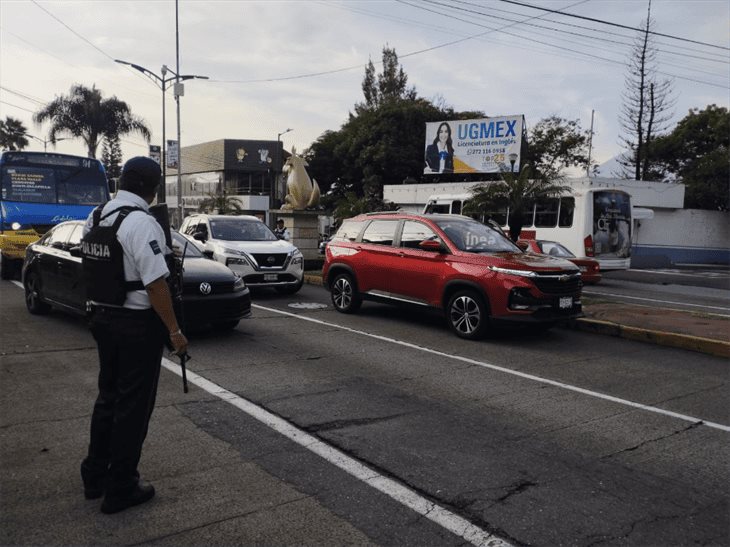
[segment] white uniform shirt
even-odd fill
[[[146,214],[150,207],[143,198],[131,192],[120,190],[115,198],[104,206],[101,216],[123,206],[139,207],[145,211],[132,211],[122,222],[117,233],[117,239],[121,244],[124,254],[123,261],[126,281],[141,281],[144,286],[159,278],[170,276],[164,257],[166,249],[164,232],[153,216]],[[152,307],[146,290],[128,291],[123,307],[131,309],[147,309]],[[115,213],[100,221],[100,226],[111,226],[119,213]],[[85,236],[93,225],[93,211],[87,219],[83,232]]]

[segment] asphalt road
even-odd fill
[[[306,285],[298,295],[284,297],[268,291],[254,295],[253,317],[228,334],[202,333],[192,336],[190,369],[199,386],[230,392],[232,398],[216,402],[191,399],[180,409],[199,428],[245,458],[255,437],[276,438],[269,426],[251,425],[250,413],[265,412],[309,435],[375,473],[482,529],[517,545],[649,545],[730,544],[729,490],[730,426],[728,367],[724,359],[560,328],[541,335],[502,330],[483,342],[466,343],[451,335],[439,315],[366,302],[355,316],[335,313],[323,288]],[[351,502],[361,490],[373,489],[317,455],[289,459],[272,448],[271,457],[258,460],[265,470],[313,496],[347,520],[375,544],[463,544],[464,540],[434,524],[409,534],[421,519],[415,514],[408,528],[396,517],[405,502],[393,494],[371,493],[367,504]],[[55,313],[43,321],[81,329],[78,321]],[[247,403],[234,403],[234,394]],[[13,286],[2,282],[2,292]]]
[[[692,267],[666,269],[615,271],[605,273],[602,282],[596,285],[585,286],[583,292],[585,296],[615,302],[622,302],[660,308],[669,308],[730,317],[730,270],[726,267]]]

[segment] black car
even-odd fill
[[[86,294],[81,271],[81,258],[73,255],[71,249],[80,245],[84,221],[68,221],[57,225],[36,242],[27,247],[22,274],[27,309],[34,314],[47,313],[53,307],[79,314],[86,314]],[[233,329],[241,319],[251,314],[250,292],[241,278],[224,265],[207,258],[193,245],[177,232],[173,232],[173,250],[180,256],[185,251],[183,281],[183,311],[185,327],[194,328],[210,325],[217,329]]]

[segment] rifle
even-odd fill
[[[181,329],[184,329],[184,310],[182,298],[183,288],[183,280],[184,262],[187,246],[187,241],[180,258],[176,257],[174,252],[165,255],[165,260],[167,264],[170,274],[167,280],[172,300],[174,312]],[[165,241],[167,248],[172,249],[172,238],[169,219],[169,212],[167,204],[159,204],[149,208],[150,213],[162,228],[165,236]],[[184,393],[188,393],[188,387],[186,373],[186,363],[190,358],[189,354],[186,353],[179,355],[183,381],[183,387]],[[174,349],[168,338],[166,345],[170,351]]]

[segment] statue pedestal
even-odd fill
[[[319,225],[318,218],[321,213],[317,211],[276,209],[268,212],[277,219],[283,220],[285,226],[291,235],[291,243],[295,245],[303,254],[305,263],[305,269],[311,269],[320,267],[323,259],[318,250],[319,242]]]

